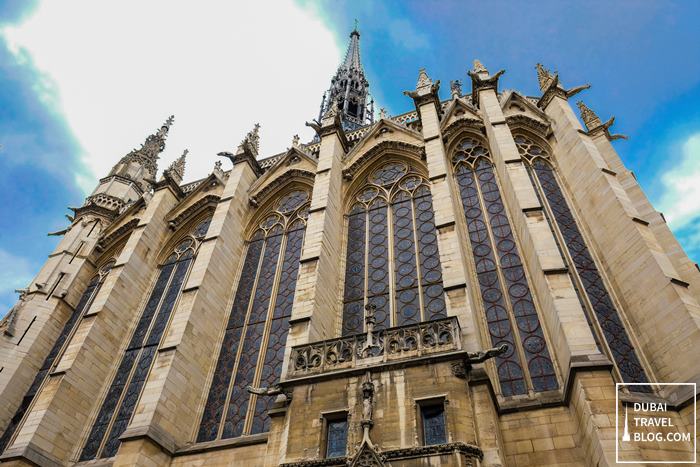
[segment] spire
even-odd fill
[[[185,171],[185,167],[186,157],[190,150],[185,149],[183,153],[179,158],[172,162],[170,166],[165,171],[174,179],[179,183],[183,181]]]
[[[359,45],[360,35],[356,24],[349,36],[350,40],[344,60],[339,66],[328,90],[324,95],[319,113],[319,120],[328,114],[330,108],[337,102],[337,111],[341,118],[343,129],[348,130],[353,130],[363,126],[373,121],[373,106],[370,102],[369,91],[369,83],[366,78],[361,62]]]
[[[361,65],[359,44],[360,34],[357,28],[357,22],[355,28],[350,35],[350,41],[342,67],[343,67],[349,70],[352,69],[363,71]]]
[[[477,73],[483,72],[488,73],[488,71],[484,65],[477,59],[476,58],[473,62],[473,70],[476,74]]]
[[[598,116],[590,108],[586,106],[584,102],[580,100],[577,103],[578,109],[579,107],[581,117],[584,123],[589,130],[593,129],[602,125],[602,122]]]
[[[128,164],[135,162],[144,168],[143,178],[153,180],[157,171],[157,162],[161,153],[165,147],[165,141],[170,128],[174,121],[174,116],[171,115],[157,131],[153,134],[149,135],[139,149],[134,149],[120,160],[114,167],[109,175],[125,175],[128,177]],[[119,172],[126,172],[123,174]]]

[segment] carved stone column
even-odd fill
[[[441,108],[438,94],[439,80],[435,84],[421,68],[416,90],[404,92],[413,99],[422,124],[422,132],[425,144],[425,151],[435,218],[435,223],[438,235],[438,244],[446,298],[447,314],[451,316],[458,316],[466,347],[471,351],[481,347],[477,329],[477,319],[474,315],[474,309],[468,293],[465,248],[463,239],[468,236],[462,224],[455,221],[457,217],[462,215],[454,179],[450,174],[448,156],[445,149],[440,124]]]
[[[292,345],[334,337],[336,321],[340,316],[340,291],[342,236],[344,226],[341,195],[342,185],[342,159],[347,150],[347,144],[335,104],[331,104],[328,111],[321,120],[320,126],[314,125],[321,139],[319,157],[304,241],[291,320],[291,328],[287,343],[287,356]],[[285,364],[282,375],[284,379],[287,368]]]
[[[201,245],[172,317],[171,324],[157,353],[153,368],[145,385],[133,419],[121,437],[122,444],[113,465],[148,465],[165,455],[160,451],[170,454],[192,439],[192,434],[197,427],[201,416],[199,412],[206,396],[209,370],[215,364],[222,333],[230,312],[226,299],[230,297],[239,263],[244,258],[245,242],[243,232],[248,206],[247,192],[261,171],[253,155],[244,151],[233,157],[234,164],[215,211],[207,233]]]
[[[90,423],[90,416],[99,404],[115,370],[126,339],[140,315],[142,301],[151,284],[157,265],[157,254],[169,232],[165,215],[172,209],[180,195],[171,184],[166,184],[154,194],[111,271],[94,300],[92,307],[79,324],[74,336],[55,370],[37,395],[33,406],[13,443],[4,453],[2,460],[15,460],[45,465],[63,465],[76,459],[81,446],[77,446]]]
[[[485,122],[486,131],[502,190],[514,229],[520,241],[520,252],[530,274],[530,285],[535,291],[540,305],[539,310],[548,331],[552,346],[552,352],[558,363],[564,382],[568,379],[571,368],[575,366],[606,363],[607,359],[599,351],[568,273],[567,267],[557,246],[541,205],[533,188],[501,109],[497,94],[497,80],[503,71],[491,76],[483,65],[468,73],[472,78],[474,95]]]
[[[666,382],[683,382],[700,381],[700,369],[692,356],[700,345],[700,306],[689,290],[689,284],[685,282],[653,234],[649,220],[643,217],[620,182],[618,174],[609,165],[591,136],[584,132],[567,99],[576,91],[567,91],[558,84],[558,75],[552,75],[540,66],[540,81],[544,93],[538,104],[554,122],[553,128],[557,143],[556,157],[562,178],[570,188],[571,195],[585,225],[594,240],[592,246],[601,260],[634,334],[653,337],[637,342],[651,367],[650,379]]]

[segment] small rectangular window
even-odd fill
[[[444,401],[438,401],[440,402],[422,403],[419,405],[420,411],[423,445],[429,445],[443,444],[447,442],[444,406]]]
[[[342,413],[324,416],[325,434],[325,458],[342,457],[346,455],[347,437],[347,430],[348,426],[346,413]]]

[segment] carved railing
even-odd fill
[[[296,346],[292,348],[288,376],[292,378],[373,365],[400,360],[454,351],[462,349],[460,328],[456,316],[443,319],[379,330],[372,332]]]

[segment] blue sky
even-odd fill
[[[65,227],[66,207],[79,205],[95,184],[121,156],[142,142],[171,113],[177,115],[160,166],[164,167],[189,147],[186,181],[208,174],[220,150],[231,150],[255,121],[262,124],[262,151],[266,156],[286,149],[295,133],[310,137],[303,123],[316,115],[320,98],[344,52],[355,17],[360,21],[362,59],[376,100],[394,114],[410,110],[413,103],[400,92],[415,87],[418,67],[426,67],[432,78],[442,80],[445,99],[452,79],[460,79],[468,90],[466,70],[477,57],[491,70],[506,69],[500,86],[538,95],[534,63],[541,62],[558,73],[567,87],[590,82],[592,88],[579,96],[604,119],[616,115],[614,130],[631,137],[613,144],[659,210],[663,211],[693,261],[700,261],[700,27],[700,1],[545,2],[493,1],[321,2],[282,0],[275,2],[230,2],[126,1],[67,0],[62,2],[5,0],[0,5],[0,200],[0,316],[14,301],[13,289],[27,285],[58,241],[45,233]]]

